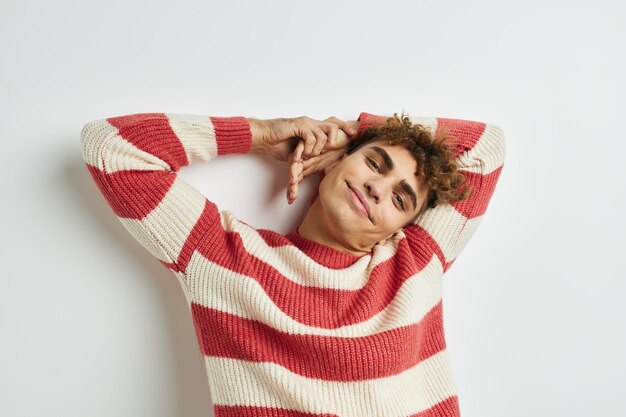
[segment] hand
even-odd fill
[[[304,147],[304,142],[300,141],[293,153],[289,157],[289,185],[287,189],[287,194],[288,204],[292,204],[298,196],[298,186],[304,177],[318,172],[324,174],[325,168],[330,166],[335,162],[342,158],[347,152],[345,148],[329,150],[324,150],[318,155],[308,159],[302,160],[302,154]]]
[[[334,117],[330,117],[322,121],[303,116],[302,117],[273,119],[268,120],[248,119],[250,123],[253,134],[252,152],[261,153],[282,161],[288,161],[289,156],[301,140],[304,144],[303,151],[299,154],[301,158],[309,158],[320,154],[323,149],[329,150],[343,148],[347,143],[349,139],[357,134],[357,129],[352,122],[347,122]]]

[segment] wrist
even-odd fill
[[[254,118],[247,118],[252,136],[250,152],[253,153],[263,153],[265,150],[266,139],[268,134],[268,121]]]

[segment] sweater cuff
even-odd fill
[[[371,126],[376,127],[385,123],[388,117],[381,115],[377,115],[364,112],[361,112],[357,120],[359,121],[358,136],[359,136],[364,132],[366,128]]]
[[[213,125],[218,149],[218,155],[224,155],[238,153],[246,153],[250,152],[252,140],[252,135],[249,123],[245,117],[238,116],[232,117],[210,117],[211,121]]]

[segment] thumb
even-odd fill
[[[347,135],[352,136],[356,135],[357,133],[355,129],[354,129],[348,121],[341,121],[336,124],[347,134]]]

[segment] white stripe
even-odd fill
[[[106,119],[89,122],[85,125],[81,133],[82,148],[84,160],[93,166],[109,174],[124,170],[170,170],[169,165],[159,158],[151,154],[140,149],[120,136],[117,128],[110,124]]]
[[[437,243],[447,261],[454,259],[459,252],[452,245],[464,230],[467,218],[456,210],[451,204],[443,204],[427,210],[420,217],[417,224],[426,230]]]
[[[103,142],[107,140],[111,136],[117,134],[117,130],[105,120],[93,120],[84,125],[81,131],[81,144],[83,159],[91,165],[101,170],[104,170],[104,166],[100,157],[99,153],[102,147]]]
[[[443,254],[448,262],[454,260],[463,250],[475,232],[482,220],[482,215],[469,219],[459,212],[450,204],[443,204],[425,211],[416,223],[427,231],[437,243]],[[487,175],[502,166],[505,155],[505,145],[503,132],[497,125],[487,125],[482,135],[473,148],[456,158],[463,170],[483,175]]]
[[[308,378],[292,372],[283,366],[270,362],[256,362],[218,357],[204,357],[211,391],[214,403],[222,405],[249,405],[267,407],[277,407],[315,413],[332,413],[344,417],[382,416],[389,417],[404,417],[430,408],[440,402],[456,394],[456,387],[447,353],[445,349],[400,374],[371,380],[351,382],[339,382]]]
[[[467,221],[461,231],[456,242],[453,247],[444,246],[448,254],[446,258],[448,262],[453,259],[457,258],[460,253],[461,253],[468,243],[473,236],[480,224],[484,216],[483,215],[476,217],[472,218]]]
[[[187,267],[187,281],[193,301],[203,306],[263,323],[279,331],[294,334],[303,334],[345,337],[360,337],[417,323],[442,299],[442,282],[443,270],[438,258],[434,255],[431,261],[423,270],[406,280],[400,287],[394,298],[382,310],[365,321],[332,329],[306,325],[295,320],[279,308],[256,280],[222,267],[204,258],[199,252],[195,252]]]
[[[170,126],[181,142],[186,152],[190,164],[197,160],[208,161],[217,156],[218,150],[217,142],[214,130],[214,126],[211,121],[209,116],[185,114],[180,114],[166,113]]]
[[[243,246],[249,254],[269,264],[286,278],[300,285],[324,288],[330,288],[350,290],[357,290],[362,288],[366,285],[370,271],[380,264],[392,258],[397,251],[397,245],[405,236],[402,231],[395,234],[383,245],[376,245],[371,255],[365,255],[346,268],[336,269],[320,264],[308,256],[292,243],[275,247],[269,246],[257,230],[237,220],[236,216],[228,210],[222,212],[224,220],[223,227],[227,230],[240,234]],[[316,271],[314,274],[309,271]]]
[[[438,123],[437,118],[435,117],[412,116],[411,116],[409,118],[412,123],[415,124],[419,124],[428,128],[431,132],[433,135],[436,130]]]
[[[487,175],[499,168],[503,163],[505,156],[505,146],[504,135],[501,129],[497,125],[488,124],[473,148],[458,156],[457,159],[462,170],[483,175]]]
[[[175,262],[186,240],[204,209],[206,197],[178,176],[159,204],[143,219],[118,218],[131,235],[156,258],[165,262]],[[120,136],[117,128],[109,123],[105,118],[87,123],[81,133],[83,156],[86,162],[109,174],[125,170],[163,171],[176,176],[167,163],[155,156],[140,149]]]
[[[159,204],[145,217],[141,220],[117,217],[122,223],[132,236],[140,242],[152,255],[165,262],[176,262],[184,244],[201,215],[204,209],[206,197],[178,176]]]
[[[136,240],[155,257],[160,260],[169,263],[174,261],[174,257],[172,256],[172,252],[168,252],[157,238],[150,232],[149,227],[145,224],[143,220],[139,220],[117,217],[132,237]]]

